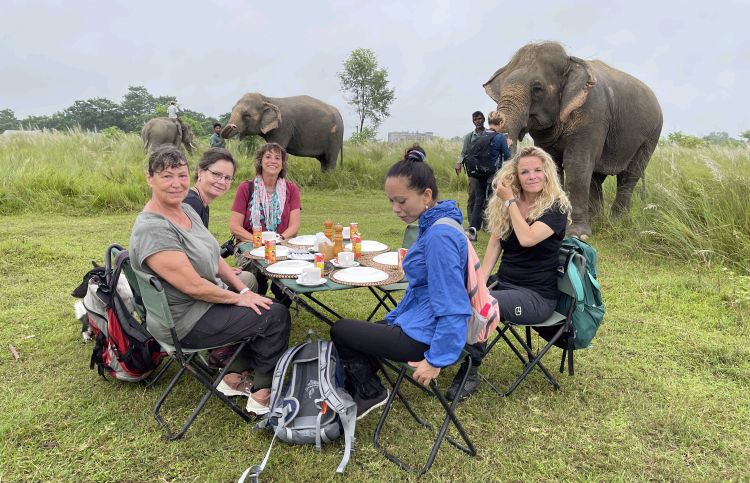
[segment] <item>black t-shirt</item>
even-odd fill
[[[188,194],[183,202],[188,204],[194,209],[201,219],[205,227],[208,228],[210,215],[209,211],[209,207],[204,205],[199,195],[192,189],[190,189]]]
[[[567,214],[562,212],[559,206],[556,202],[552,207],[543,213],[535,222],[543,222],[553,230],[553,234],[549,237],[532,247],[525,247],[521,246],[514,231],[510,233],[507,240],[499,240],[503,251],[500,265],[497,275],[499,280],[533,290],[548,299],[557,299],[558,295],[557,284],[557,272],[559,251],[565,234],[567,223]]]

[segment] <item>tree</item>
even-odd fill
[[[371,49],[360,48],[353,51],[343,65],[344,70],[338,73],[341,84],[341,89],[344,93],[348,103],[354,107],[359,117],[359,122],[357,132],[363,132],[365,121],[369,119],[370,127],[374,130],[379,126],[383,119],[389,116],[389,107],[395,99],[395,89],[389,89],[388,73],[385,68],[380,68],[374,53]]]
[[[118,104],[106,98],[94,98],[92,99],[75,101],[73,105],[66,109],[63,113],[73,124],[79,125],[81,129],[88,130],[95,130],[115,126],[122,128],[122,115]]]
[[[20,122],[16,119],[14,111],[10,109],[4,109],[0,111],[0,133],[2,133],[6,130],[15,130],[20,128]]]
[[[130,132],[139,132],[147,120],[155,115],[157,100],[142,86],[128,86],[128,92],[124,95],[120,105],[123,117],[124,130]]]
[[[742,132],[739,136],[744,139],[746,143],[750,143],[750,129]]]

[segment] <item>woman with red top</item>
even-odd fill
[[[258,150],[255,161],[255,177],[241,183],[237,190],[231,210],[230,223],[230,231],[240,241],[252,241],[252,226],[261,226],[263,231],[274,231],[280,235],[282,239],[289,239],[297,234],[300,224],[301,201],[299,188],[293,183],[285,179],[288,168],[286,150],[276,143],[267,143]],[[258,293],[263,294],[267,291],[268,281],[257,269],[250,265],[247,269],[253,272],[258,280],[259,288]],[[282,293],[272,286],[273,293],[282,301]]]

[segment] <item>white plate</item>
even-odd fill
[[[362,253],[366,253],[382,251],[388,249],[388,246],[380,242],[373,240],[362,240],[361,245]],[[345,245],[345,249],[349,251],[353,251],[352,245],[353,244],[349,243]]]
[[[299,278],[296,279],[296,281],[299,285],[312,287],[313,286],[317,286],[322,285],[326,283],[326,279],[321,277],[318,281],[310,283],[306,282],[304,282]]]
[[[314,264],[306,261],[298,260],[285,260],[270,265],[265,269],[270,273],[282,275],[299,275],[307,267],[313,267]]]
[[[285,246],[281,245],[276,245],[276,257],[287,257],[289,254],[289,248]],[[249,254],[256,257],[261,257],[261,258],[265,256],[265,247],[259,247],[253,249]]]
[[[389,275],[384,271],[370,267],[353,267],[333,272],[331,276],[334,280],[353,283],[371,283],[380,282],[388,279]]]
[[[398,266],[398,252],[386,252],[381,254],[380,254],[373,257],[373,261],[380,264],[387,265]]]
[[[339,264],[337,259],[333,259],[330,261],[333,266],[337,268],[348,268],[357,267],[361,264],[357,261],[354,261],[352,265],[343,265]]]
[[[288,240],[287,242],[295,245],[306,246],[313,246],[315,243],[315,235],[303,235],[301,236],[297,236]]]

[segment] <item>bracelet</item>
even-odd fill
[[[240,295],[242,295],[248,292],[250,292],[250,289],[246,287],[240,291],[239,294]]]

